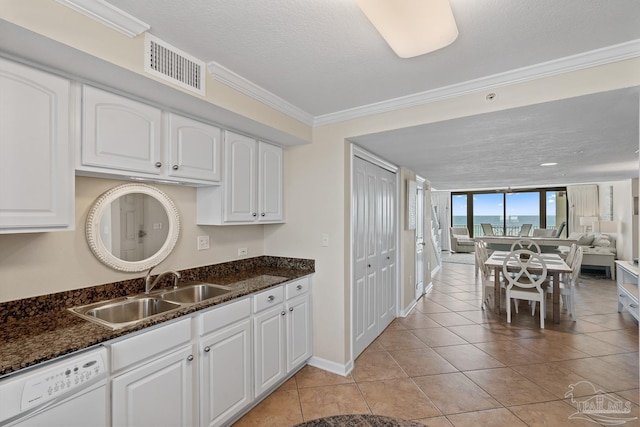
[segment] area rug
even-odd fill
[[[464,264],[475,265],[475,253],[451,253],[443,251],[441,257],[443,262],[446,263]]]
[[[339,415],[327,417],[309,421],[297,425],[294,427],[424,427],[424,424],[417,423],[396,418],[365,414],[357,415]]]

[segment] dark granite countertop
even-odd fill
[[[83,319],[70,312],[68,308],[124,296],[134,295],[144,291],[144,283],[140,278],[129,281],[114,283],[0,304],[0,378],[21,369],[68,354],[85,349],[166,321],[190,314],[200,310],[251,294],[257,291],[306,276],[314,272],[314,261],[273,257],[259,257],[252,259],[197,268],[181,271],[181,283],[196,281],[226,285],[237,289],[233,293],[182,308],[176,311],[141,322],[130,327],[114,330]]]

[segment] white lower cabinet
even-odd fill
[[[186,319],[116,342],[110,346],[113,372],[111,383],[112,411],[112,423],[113,427],[128,426],[181,426],[188,427],[194,425],[194,384],[195,366],[191,336],[190,319]]]
[[[191,345],[125,373],[113,379],[112,384],[112,426],[181,426],[188,427],[193,426],[193,389],[194,365]]]
[[[254,326],[255,382],[255,398],[268,390],[286,376],[285,341],[285,312],[281,302],[279,306],[274,308],[268,309],[254,316]]]
[[[228,425],[303,365],[311,356],[311,305],[310,278],[304,277],[222,305],[212,307],[180,320],[108,344],[111,358],[111,417],[113,426],[190,426],[215,427]]]
[[[218,426],[229,420],[252,402],[251,347],[251,320],[250,297],[212,310],[197,317],[201,336],[198,345],[200,360],[199,386],[200,394],[200,426]]]
[[[254,358],[255,380],[255,396],[257,397],[266,392],[288,375],[307,361],[311,356],[311,319],[310,284],[308,277],[290,282],[279,287],[271,288],[254,296]]]

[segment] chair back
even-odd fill
[[[583,257],[583,248],[579,246],[576,250],[571,264],[569,264],[572,270],[570,274],[571,276],[571,284],[572,286],[576,284],[580,274]]]
[[[523,224],[520,229],[519,236],[524,237],[529,236],[530,231],[531,233],[532,224]]]
[[[560,225],[555,236],[556,238],[560,238],[563,231],[566,226],[566,221],[563,221]]]
[[[483,229],[483,234],[486,236],[494,236],[493,228],[491,224],[487,223],[481,223],[482,231]]]
[[[573,263],[574,258],[577,251],[578,246],[576,243],[572,243],[571,245],[568,253],[565,260],[567,264],[567,265],[571,266]]]
[[[519,288],[536,288],[539,292],[543,293],[542,284],[547,280],[547,267],[541,255],[526,249],[519,249],[510,252],[505,258],[503,262],[503,275],[508,281],[507,287],[510,289],[515,286]],[[521,257],[524,253],[525,257]]]
[[[486,243],[483,241],[475,241],[475,252],[476,262],[479,268],[482,273],[484,278],[488,278],[490,275],[490,270],[485,264],[488,258],[488,253]]]
[[[524,249],[535,252],[535,253],[540,254],[541,250],[538,244],[535,242],[531,240],[527,239],[520,239],[515,242],[512,245],[510,249],[512,251],[520,249]]]

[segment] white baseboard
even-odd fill
[[[433,284],[431,281],[425,288],[425,294],[432,290],[433,288]]]
[[[353,368],[353,361],[350,361],[343,365],[332,361],[314,356],[312,356],[307,363],[309,365],[333,373],[343,376],[347,376],[351,372]]]
[[[400,316],[401,317],[407,317],[416,305],[417,304],[417,300],[413,300],[409,307],[406,308],[401,311]]]

